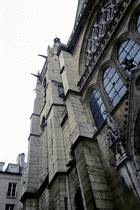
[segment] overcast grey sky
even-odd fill
[[[0,0],[0,71],[1,75],[0,90],[0,100],[1,98],[0,109],[1,113],[0,122],[1,137],[0,161],[5,162],[5,168],[8,163],[15,163],[19,153],[23,153],[27,156],[28,141],[30,126],[30,117],[32,113],[35,94],[34,90],[36,83],[36,78],[31,75],[31,73],[37,74],[38,71],[41,71],[45,60],[43,58],[36,56],[39,54],[47,55],[47,49],[48,45],[53,46],[53,40],[56,35],[60,38],[62,43],[66,45],[73,28],[78,0],[29,0]]]

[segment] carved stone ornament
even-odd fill
[[[77,85],[79,88],[81,90],[94,68],[100,56],[107,44],[111,36],[115,30],[121,18],[124,13],[130,2],[130,0],[109,0],[104,4],[98,13],[97,17],[95,17],[87,42],[86,55],[86,67],[85,71],[82,76]]]
[[[73,166],[75,163],[75,157],[73,145],[72,143],[70,150],[70,159],[71,157],[70,161],[65,165],[68,167]]]
[[[135,65],[133,63],[134,59],[133,58],[129,60],[126,58],[125,58],[123,62],[121,63],[125,65],[125,68],[124,69],[129,71],[130,72],[133,67],[134,69]]]
[[[90,35],[87,41],[87,46],[86,53],[87,51],[86,58],[86,65],[88,65],[99,44],[101,40],[104,36],[106,31],[114,16],[118,9],[119,4],[123,1],[121,0],[116,0],[118,1],[112,0],[108,0],[110,1],[106,1],[106,2],[102,7],[97,16],[98,17],[96,17],[91,30]],[[108,30],[108,34],[110,35],[111,34]]]
[[[116,162],[117,161],[122,158],[122,157],[126,155],[125,148],[125,143],[126,139],[123,133],[112,117],[109,113],[107,113],[107,117],[106,118],[108,129],[109,143],[110,149],[113,151]]]

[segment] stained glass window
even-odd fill
[[[98,129],[100,126],[104,121],[106,117],[106,113],[104,104],[101,97],[100,96],[99,92],[97,90],[93,90],[90,97],[90,103],[89,101],[90,107],[90,109],[92,113],[93,118],[95,122],[95,124],[97,127]]]
[[[109,66],[111,67],[109,67],[104,71],[103,78],[103,85],[108,96],[111,103],[114,108],[116,105],[120,100],[125,93],[127,89],[124,84],[122,80],[118,74],[113,67]]]
[[[136,26],[137,31],[140,33],[140,14],[137,19]]]
[[[131,61],[133,58],[132,64],[136,66],[137,66],[140,60],[140,46],[132,40],[127,40],[121,44],[118,52],[118,59],[120,63],[124,69],[126,69],[127,73],[130,75],[130,71],[127,69],[126,68],[126,64],[124,64],[125,59],[128,59],[126,60]]]

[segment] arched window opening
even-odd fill
[[[91,94],[90,99],[89,106],[90,104],[90,109],[92,113],[93,118],[95,122],[95,124],[97,127],[98,129],[100,126],[104,121],[106,117],[106,110],[103,102],[101,97],[100,96],[99,92],[97,90],[93,90]]]
[[[83,200],[82,197],[81,190],[82,189],[78,188],[75,195],[75,196],[76,210],[84,210]]]
[[[138,32],[139,34],[140,32],[140,14],[137,19],[136,25],[136,29]]]
[[[104,71],[103,78],[103,85],[106,92],[113,107],[115,107],[117,103],[118,103],[125,93],[127,89],[124,84],[122,80],[118,74],[113,67],[109,66],[111,67],[109,67]]]
[[[117,58],[118,58],[119,61],[122,66],[130,76],[130,71],[132,67],[137,66],[140,60],[140,46],[132,40],[128,39],[130,40],[127,40],[120,45]]]

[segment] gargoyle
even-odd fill
[[[75,157],[73,145],[72,143],[70,150],[70,156],[71,160],[65,165],[68,167],[73,166],[75,163]]]

